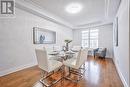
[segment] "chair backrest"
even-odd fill
[[[39,68],[40,68],[45,71],[48,71],[48,60],[47,53],[45,49],[35,49],[37,60]]]
[[[78,67],[78,68],[83,64],[84,64],[87,58],[88,54],[88,49],[81,49],[79,52],[78,57],[77,55],[76,67]]]

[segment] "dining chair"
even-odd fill
[[[49,87],[55,84],[63,79],[63,75],[61,75],[61,78],[55,81],[53,81],[50,83],[49,84],[46,82],[47,78],[48,78],[52,75],[58,70],[58,72],[60,68],[61,74],[63,74],[64,70],[63,71],[63,66],[61,65],[64,65],[60,62],[55,60],[49,60],[47,53],[48,52],[44,49],[35,49],[37,59],[38,65],[38,66],[41,70],[42,78],[41,77],[40,81],[45,87]]]
[[[43,50],[46,51],[47,56],[49,60],[58,60],[59,58],[59,57],[55,55],[59,53],[57,52],[55,52],[48,47],[43,47]]]
[[[84,74],[85,70],[85,62],[87,58],[88,50],[89,49],[81,49],[78,53],[77,58],[72,58],[65,61],[63,63],[67,68],[68,66],[69,72],[70,73],[66,76],[65,77],[65,78],[74,82],[77,82],[81,80]],[[74,80],[71,78],[70,77],[71,74],[73,74],[77,75],[78,79]]]

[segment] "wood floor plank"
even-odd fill
[[[62,83],[62,86],[60,82],[53,87],[123,87],[124,87],[121,81],[117,72],[114,64],[112,60],[113,59],[104,59],[106,60],[98,59],[94,59],[93,57],[89,57],[86,62],[86,69],[85,74],[83,79],[78,83],[77,84],[67,80],[64,80],[64,86]],[[2,77],[0,77],[0,87],[42,87],[42,84],[37,81],[40,79],[40,69],[36,66],[33,67],[29,68],[10,74]],[[56,78],[60,76],[60,73],[56,73],[53,77],[54,78]]]

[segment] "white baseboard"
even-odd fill
[[[8,69],[9,70],[0,71],[0,77],[14,72],[27,68],[37,65],[37,63],[30,63],[28,64],[19,66]]]
[[[119,68],[119,67],[116,61],[115,60],[114,58],[113,61],[116,67],[118,73],[122,82],[124,86],[124,87],[128,87],[128,84],[127,84],[125,79]]]

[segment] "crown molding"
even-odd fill
[[[30,13],[38,16],[52,22],[65,27],[72,29],[73,28],[72,25],[68,24],[63,21],[61,20],[63,19],[58,18],[46,11],[44,11],[40,8],[36,6],[35,6],[32,4],[28,3],[25,1],[21,0],[17,0],[16,2],[15,0],[15,7],[25,11],[27,12],[31,12]]]
[[[16,8],[18,8],[25,11],[40,17],[52,22],[62,26],[66,27],[70,29],[81,29],[93,27],[100,26],[107,24],[113,23],[110,21],[109,22],[105,20],[106,21],[100,21],[89,23],[84,24],[80,25],[74,26],[61,19],[61,18],[54,15],[50,13],[44,9],[39,6],[35,4],[30,0],[31,1],[25,0],[16,0],[15,3]],[[105,10],[108,8],[108,3],[104,5],[107,5],[105,7],[107,8]],[[104,11],[107,12],[108,12],[108,11]],[[107,1],[109,0],[105,0]]]
[[[109,22],[105,22],[93,25],[91,25],[80,27],[76,27],[73,29],[84,29],[96,27],[105,25],[112,24],[114,23],[110,21]]]
[[[100,20],[91,22],[90,23],[86,23],[81,25],[77,25],[76,27],[81,27],[90,26],[98,24],[101,24],[103,22],[100,18]]]
[[[73,29],[82,29],[94,27],[100,26],[113,23],[113,19],[108,19],[110,20],[101,20],[89,23],[81,25],[76,25],[78,26],[73,27]]]

